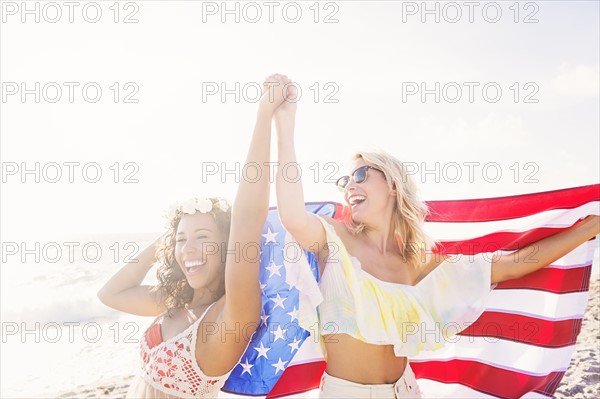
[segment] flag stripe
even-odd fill
[[[498,250],[518,250],[546,237],[556,234],[568,228],[535,228],[522,233],[504,232],[493,233],[482,237],[459,241],[441,241],[439,247],[441,249],[435,250],[443,253],[452,254],[475,254],[483,252],[494,252]]]
[[[425,363],[411,363],[411,367],[423,378],[445,383],[459,383],[482,393],[502,398],[520,398],[523,392],[532,391],[551,396],[564,375],[564,371],[551,372],[546,375],[536,376],[520,373],[469,360],[454,359],[447,361],[432,361]]]
[[[494,198],[459,200],[427,201],[431,214],[427,221],[444,222],[475,222],[512,219],[531,215],[549,210],[556,209],[574,208],[582,205],[590,201],[598,201],[600,197],[600,184],[536,193]]]
[[[488,304],[487,310],[515,314],[519,314],[549,320],[563,320],[571,318],[581,318],[586,307],[588,296],[588,292],[580,292],[561,294],[557,294],[538,290],[516,289],[509,290],[495,290],[491,293]]]
[[[487,399],[496,398],[496,396],[488,395],[458,383],[444,383],[424,378],[418,380],[419,387],[425,398],[435,397],[426,393],[431,392],[442,392],[446,393],[446,396],[450,398],[473,399]]]
[[[434,397],[432,394],[428,395],[427,392],[444,392],[444,396],[450,398],[475,399],[481,399],[496,398],[496,396],[488,395],[470,388],[461,384],[447,384],[423,378],[419,380],[419,386],[424,394],[424,398]],[[551,399],[553,395],[544,395],[537,392],[529,392],[522,396],[521,399]]]
[[[584,267],[564,268],[554,268],[546,267],[528,275],[518,279],[505,281],[498,284],[495,290],[510,289],[530,289],[556,293],[561,294],[567,293],[588,291],[592,265],[590,264]]]
[[[275,398],[305,392],[319,387],[320,385],[321,378],[326,367],[326,362],[323,360],[319,361],[289,366],[285,371],[285,379],[283,375],[266,397],[268,398]]]
[[[576,208],[550,210],[545,212],[524,217],[507,220],[496,220],[492,221],[463,223],[459,222],[435,222],[428,219],[426,223],[427,229],[431,231],[435,237],[442,241],[457,240],[463,240],[475,237],[481,237],[496,232],[511,232],[515,233],[524,232],[532,228],[531,226],[549,228],[566,228],[572,225],[579,219],[591,214],[598,213],[600,206],[600,201],[590,201]]]
[[[544,394],[534,391],[533,391],[525,393],[522,397],[521,395],[521,399],[542,399],[553,398],[553,395],[549,394]]]
[[[561,347],[575,344],[577,336],[580,332],[582,319],[570,319],[558,321],[553,321],[513,314],[485,311],[476,322],[459,334],[466,336],[499,338],[516,342],[524,342],[532,345],[544,347]]]
[[[533,376],[542,376],[557,371],[566,371],[574,346],[550,348],[535,346],[524,343],[505,340],[489,337],[454,336],[446,339],[447,345],[435,352],[423,353],[411,358],[411,362],[422,362],[427,360],[429,355],[435,354],[435,361],[457,359],[474,361],[492,366]],[[440,339],[432,332],[427,335],[423,334],[423,338],[432,339]]]

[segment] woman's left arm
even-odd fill
[[[585,242],[593,238],[600,233],[600,216],[596,215],[590,215],[573,227],[562,232],[535,242],[513,253],[497,256],[492,260],[491,277],[491,283],[497,283],[522,277],[552,263]]]
[[[225,303],[222,319],[226,324],[235,326],[237,322],[245,327],[256,323],[259,318],[262,303],[259,282],[260,244],[261,235],[269,210],[270,160],[271,127],[273,114],[277,108],[285,99],[284,89],[288,80],[286,76],[276,74],[267,78],[260,101],[254,130],[243,169],[249,168],[250,177],[243,176],[239,184],[236,197],[232,207],[231,225],[225,271],[225,284],[226,288]],[[256,170],[256,176],[251,174]]]

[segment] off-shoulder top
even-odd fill
[[[318,286],[305,257],[299,262],[285,262],[288,282],[296,286],[300,293],[299,308],[299,324],[308,330],[318,322],[320,335],[344,333],[369,344],[393,345],[396,356],[413,356],[424,350],[433,350],[441,348],[446,340],[466,328],[478,318],[484,310],[491,290],[491,267],[492,253],[480,253],[472,256],[456,255],[446,259],[414,286],[383,281],[363,270],[358,259],[350,255],[332,226],[323,219],[319,217],[325,228],[330,253]],[[290,235],[287,242],[295,241]]]

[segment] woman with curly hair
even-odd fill
[[[255,128],[245,164],[259,169],[256,179],[241,179],[232,209],[224,200],[217,198],[195,198],[174,208],[170,214],[170,228],[164,236],[138,255],[135,261],[127,264],[114,275],[98,293],[100,300],[106,305],[118,310],[142,316],[158,316],[141,340],[141,375],[135,378],[127,397],[187,397],[208,398],[215,397],[238,362],[258,324],[261,306],[259,279],[260,244],[261,234],[268,213],[269,193],[269,168],[271,125],[273,113],[285,100],[283,89],[288,81],[284,75],[272,75],[266,80],[259,106]],[[161,264],[157,272],[159,283],[155,287],[140,285],[156,260]]]
[[[494,284],[529,274],[560,258],[599,233],[599,216],[591,215],[568,230],[535,242],[537,262],[526,257],[527,247],[512,254],[479,253],[473,256],[450,256],[431,253],[435,243],[422,228],[429,209],[417,196],[417,187],[403,163],[383,151],[360,151],[353,156],[350,173],[337,181],[348,209],[343,221],[325,218],[306,211],[301,179],[285,179],[285,165],[297,164],[294,145],[296,102],[285,102],[276,112],[274,117],[278,139],[277,203],[281,222],[302,248],[315,254],[320,276],[318,287],[306,285],[300,287],[299,320],[307,320],[307,330],[313,321],[317,321],[326,352],[327,366],[322,380],[320,398],[419,398],[421,393],[407,358],[423,351],[441,348],[443,340],[430,339],[431,334],[439,332],[438,336],[449,337],[446,325],[465,326],[477,319],[485,308],[486,299]],[[307,262],[293,267],[309,266]],[[318,314],[313,307],[318,304]],[[458,333],[454,327],[450,333]]]

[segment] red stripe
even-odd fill
[[[430,222],[465,222],[507,220],[527,216],[554,209],[571,209],[592,201],[600,200],[600,184],[536,193],[502,197],[478,199],[436,201],[426,201],[431,213],[426,220]]]
[[[317,361],[308,363],[289,366],[284,372],[281,377],[266,397],[267,398],[275,398],[309,391],[310,390],[319,388],[322,376],[326,367],[326,361]]]
[[[565,269],[557,268],[543,268],[518,279],[510,280],[499,283],[495,289],[532,289],[561,294],[577,292],[584,292],[589,290],[590,277],[592,265]]]
[[[336,207],[334,215],[334,219],[342,221],[344,218],[346,212],[348,212],[348,208],[339,203],[336,203]]]
[[[537,228],[521,232],[498,232],[471,239],[459,241],[450,241],[440,242],[439,246],[434,251],[450,254],[474,254],[484,252],[493,252],[499,250],[504,250],[508,251],[520,249],[541,239],[561,232],[573,226],[562,228]],[[535,253],[532,251],[531,259],[535,260]],[[579,221],[572,226],[581,222]]]
[[[582,319],[570,319],[554,321],[541,319],[523,315],[492,311],[485,311],[473,324],[459,334],[463,336],[488,337],[502,339],[544,347],[549,347],[554,348],[574,345],[581,328]],[[494,342],[491,338],[489,342]]]
[[[418,378],[425,378],[444,383],[457,383],[486,394],[506,398],[518,398],[531,391],[535,391],[545,395],[552,396],[565,372],[553,372],[544,376],[534,376],[500,368],[469,360],[454,359],[447,361],[433,361],[421,362],[411,361],[411,367]]]
[[[432,200],[424,202],[429,206],[430,213],[426,220],[430,222],[475,222],[505,220],[523,217],[554,209],[571,209],[585,204],[589,202],[600,200],[600,184],[590,185],[551,191],[501,197],[477,199],[448,200],[438,201]],[[337,203],[335,218],[340,219],[347,210],[347,206]]]

